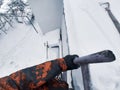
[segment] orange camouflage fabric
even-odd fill
[[[68,90],[68,84],[66,82],[62,81],[59,80],[55,78],[58,75],[63,71],[66,71],[67,70],[67,66],[65,60],[63,58],[59,58],[61,59],[58,59],[46,62],[35,66],[24,69],[16,72],[8,76],[1,78],[0,79],[0,90]]]

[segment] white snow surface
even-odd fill
[[[41,30],[36,22],[34,24],[38,32],[37,34],[36,32],[31,25],[21,24],[16,23],[14,26],[14,28],[12,28],[9,30],[8,30],[7,34],[1,36],[0,39],[0,72],[0,77],[3,77],[9,75],[14,72],[21,69],[36,65],[51,59],[54,59],[58,57],[56,51],[57,50],[50,50],[49,48],[49,56],[50,57],[46,58],[46,46],[44,44],[48,41],[49,44],[54,44],[58,43],[59,37],[59,30],[54,30],[48,33],[43,35],[41,31]]]
[[[1,50],[0,55],[0,77],[1,77],[11,74],[11,73],[21,69],[24,68],[35,65],[36,64],[38,64],[46,60],[42,60],[45,59],[45,53],[44,53],[45,51],[43,42],[43,38],[42,38],[41,34],[37,34],[33,28],[33,27],[28,25],[28,26],[24,24],[18,24],[16,23],[12,29],[7,32],[7,35],[2,35],[4,36],[0,37],[0,52]],[[38,30],[40,30],[39,28]]]

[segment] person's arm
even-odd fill
[[[74,64],[73,61],[76,57],[79,57],[75,55],[69,55],[63,58],[58,59],[46,62],[32,67],[21,70],[16,72],[12,74],[6,78],[4,79],[0,79],[0,83],[2,83],[3,87],[8,88],[12,88],[9,90],[29,90],[37,88],[41,86],[47,82],[54,78],[63,71],[75,69],[76,69],[80,66]],[[1,82],[5,81],[4,82],[4,83]],[[6,88],[5,90],[7,90]]]

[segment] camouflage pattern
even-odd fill
[[[65,60],[63,58],[59,58],[61,59],[58,59],[46,62],[32,67],[21,70],[14,73],[8,76],[1,78],[0,79],[0,90],[68,90],[68,84],[66,82],[62,81],[59,80],[55,78],[58,75],[63,71],[66,71],[68,67],[67,66]]]

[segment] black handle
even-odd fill
[[[76,64],[83,64],[96,63],[110,62],[111,62],[115,60],[115,56],[112,51],[108,50],[104,50],[104,51],[99,52],[85,56],[77,58],[76,58],[72,61]]]

